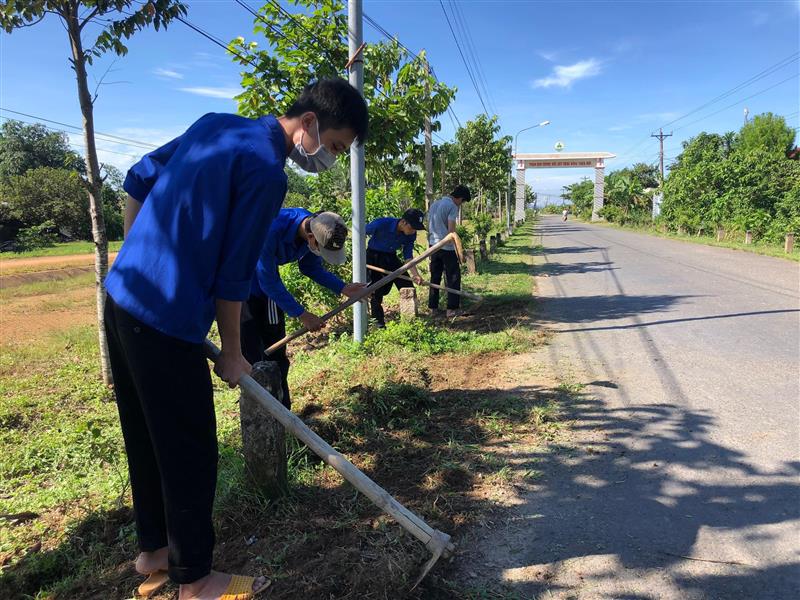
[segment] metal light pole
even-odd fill
[[[510,232],[511,225],[510,208],[510,196],[512,172],[514,168],[514,162],[517,152],[517,141],[519,134],[531,129],[548,125],[551,123],[548,119],[529,127],[524,128],[517,132],[514,139],[514,145],[513,149],[511,170],[508,175],[507,209],[507,228]],[[524,197],[523,199],[523,206],[524,204]]]
[[[363,144],[354,143],[351,147],[351,178],[353,277],[354,282],[366,283],[365,207],[365,149]],[[352,61],[349,72],[349,82],[363,95],[363,58],[356,55],[362,45],[363,35],[362,0],[348,0],[348,29],[349,55]],[[367,327],[367,315],[365,303],[359,302],[353,306],[353,337],[355,341],[362,342],[365,336]]]

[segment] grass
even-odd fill
[[[11,261],[22,258],[30,258],[48,256],[64,256],[86,254],[90,254],[94,252],[94,243],[90,241],[72,241],[74,242],[58,243],[52,246],[19,253],[6,253],[0,254],[0,259],[4,261]],[[109,241],[109,252],[117,252],[122,245],[122,241]]]
[[[554,387],[527,394],[493,389],[489,373],[507,356],[545,342],[545,338],[530,326],[532,310],[532,226],[523,227],[478,274],[465,277],[464,286],[487,295],[483,304],[456,322],[392,321],[386,329],[370,334],[363,345],[354,344],[347,335],[336,335],[318,350],[296,352],[290,377],[294,409],[316,431],[394,495],[436,527],[456,534],[495,507],[491,494],[531,483],[540,475],[534,459],[512,464],[498,448],[515,442],[544,443],[558,436],[560,405],[571,391]],[[34,343],[9,347],[0,360],[0,598],[129,597],[138,580],[128,564],[136,551],[128,481],[120,430],[111,391],[99,382],[93,327],[80,327]],[[263,573],[273,578],[272,598],[396,597],[426,557],[425,549],[295,440],[288,440],[290,495],[275,502],[262,497],[249,483],[241,451],[237,393],[214,381],[220,455],[215,521],[218,538],[217,568]],[[443,577],[428,580],[413,598],[501,598],[447,579],[444,566]],[[40,283],[9,289],[0,299],[41,292]],[[477,375],[469,381],[463,367],[469,365]],[[66,279],[58,285],[81,285]]]
[[[0,301],[7,301],[15,298],[39,296],[39,295],[62,294],[65,292],[94,286],[95,278],[94,272],[87,272],[61,280],[51,280],[36,282],[22,284],[18,286],[0,288]]]
[[[623,225],[603,221],[590,223],[594,225],[600,225],[638,232],[663,238],[710,246],[721,247],[800,262],[800,240],[796,241],[792,254],[785,253],[783,244],[768,243],[761,240],[756,240],[751,244],[744,244],[744,234],[739,234],[742,239],[724,239],[718,242],[715,235],[680,234],[676,232],[659,230],[655,227]]]

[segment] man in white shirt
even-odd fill
[[[439,199],[430,206],[428,214],[428,241],[431,246],[439,242],[450,233],[456,230],[459,207],[462,203],[471,200],[470,190],[465,185],[458,185],[450,194]],[[443,272],[445,276],[445,286],[458,291],[461,287],[461,272],[454,245],[450,242],[431,257],[430,267],[431,283],[440,286]],[[460,307],[460,294],[447,293],[447,318],[458,316]],[[428,305],[434,315],[440,312],[439,305],[439,290],[430,287]]]

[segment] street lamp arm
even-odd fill
[[[531,129],[550,124],[550,120],[546,120],[529,127],[527,127],[517,132],[514,139],[514,156],[517,152],[517,142],[518,136],[522,133]]]

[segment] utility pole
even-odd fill
[[[660,129],[658,134],[651,134],[651,137],[659,138],[660,146],[660,150],[659,154],[660,158],[660,166],[661,180],[662,186],[664,179],[664,158],[663,141],[664,139],[673,135],[671,131],[669,134],[664,134],[662,129]]]
[[[426,212],[434,201],[433,180],[432,136],[430,116],[426,115],[424,121],[424,142],[425,146],[424,151],[425,187],[425,194]],[[427,77],[430,73],[427,60],[423,53],[422,58]],[[426,82],[426,92],[430,94],[430,88],[428,82]]]
[[[351,147],[351,189],[352,223],[353,282],[366,283],[365,205],[365,148],[363,144],[354,143]],[[363,96],[363,60],[362,55],[355,56],[362,50],[363,37],[362,0],[348,0],[348,33],[350,65],[349,72],[349,81]],[[361,343],[366,335],[367,323],[366,305],[362,302],[358,302],[353,305],[353,339]]]
[[[440,157],[441,169],[441,194],[442,198],[446,193],[445,176],[445,160],[444,151],[442,146],[440,146],[441,153]]]

